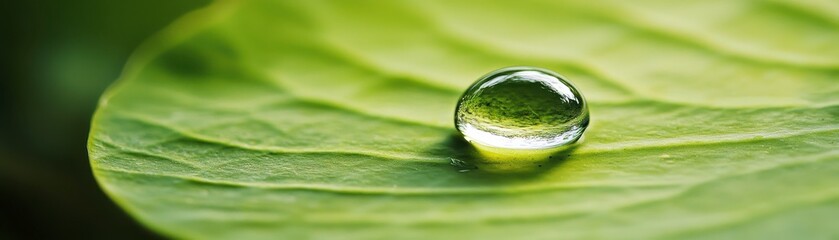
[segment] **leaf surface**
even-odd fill
[[[839,218],[839,68],[839,5],[832,2],[756,1],[624,2],[484,1],[223,1],[184,17],[137,51],[120,81],[103,96],[92,125],[89,147],[92,169],[103,189],[135,218],[156,231],[177,238],[216,239],[394,238],[417,239],[697,238],[822,239],[839,237],[835,224]],[[512,65],[530,65],[551,69],[568,77],[589,100],[592,122],[581,145],[544,161],[525,163],[527,169],[507,172],[478,168],[481,159],[457,136],[452,123],[454,105],[467,86],[486,72]]]

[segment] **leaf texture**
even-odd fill
[[[830,1],[566,1],[282,1],[257,0],[251,1],[221,1],[182,18],[136,52],[120,81],[103,96],[94,119],[88,145],[93,172],[106,193],[143,224],[169,237],[196,239],[622,239],[746,239],[834,239],[839,237],[839,98],[839,5]],[[452,123],[454,106],[462,91],[478,77],[500,67],[528,64],[560,72],[574,82],[589,101],[592,121],[582,145],[524,171],[504,172],[465,168],[454,161],[479,161],[457,136]]]

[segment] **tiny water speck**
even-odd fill
[[[565,78],[549,70],[532,67],[509,67],[494,71],[482,77],[469,87],[458,102],[455,114],[455,124],[466,140],[472,143],[494,148],[519,150],[538,149],[550,149],[573,144],[581,137],[589,123],[588,106],[582,94]]]
[[[461,160],[454,158],[449,158],[450,162],[451,165],[457,167],[467,167],[468,165],[468,163],[462,160]]]

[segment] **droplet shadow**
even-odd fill
[[[555,168],[560,167],[572,154],[578,146],[577,144],[555,151],[548,156],[531,159],[513,159],[509,160],[501,159],[490,159],[481,154],[472,144],[468,142],[458,133],[452,133],[443,141],[439,144],[446,150],[436,154],[447,154],[454,173],[458,173],[468,177],[482,178],[486,177],[490,177],[494,179],[523,179],[537,177],[550,171]]]

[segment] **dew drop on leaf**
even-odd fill
[[[497,70],[485,75],[468,88],[457,104],[455,119],[456,128],[462,133],[466,140],[475,144],[492,148],[521,150],[534,149],[549,149],[570,145],[580,139],[589,122],[589,115],[586,102],[578,90],[563,77],[549,70],[531,67],[510,67]]]

